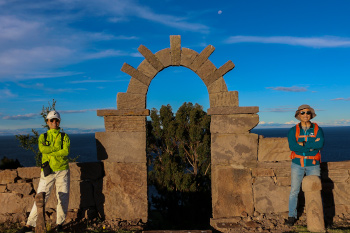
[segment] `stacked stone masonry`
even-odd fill
[[[140,213],[147,205],[147,198],[144,198],[144,192],[147,192],[147,176],[139,177],[139,170],[146,169],[143,164],[136,166],[126,164],[109,162],[96,162],[94,163],[70,163],[70,169],[71,175],[69,205],[66,223],[78,219],[100,217],[108,220],[119,219],[134,221],[147,221],[147,213]],[[0,171],[0,222],[10,221],[11,222],[25,222],[33,205],[40,177],[40,168],[36,167],[27,167],[14,170],[4,170]],[[54,224],[56,223],[56,207],[57,203],[55,187],[54,186],[45,208],[46,210],[46,220]],[[139,201],[143,205],[139,207]]]

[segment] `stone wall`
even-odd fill
[[[71,180],[70,185],[70,196],[66,223],[79,218],[104,216],[105,209],[104,192],[109,192],[102,188],[104,183],[106,183],[104,175],[104,164],[99,162],[94,163],[70,163]],[[13,170],[0,170],[0,222],[10,221],[11,222],[22,222],[26,220],[33,205],[36,192],[39,183],[40,175],[40,167],[26,167]],[[56,224],[56,207],[57,203],[55,187],[54,186],[46,206],[46,219]]]
[[[289,194],[291,185],[291,161],[289,157],[291,152],[289,149],[287,138],[265,138],[260,135],[257,141],[257,158],[248,158],[244,153],[240,153],[242,158],[238,157],[233,154],[229,160],[227,155],[220,157],[228,161],[236,161],[236,165],[225,166],[221,165],[221,170],[215,169],[214,163],[212,169],[212,184],[214,188],[212,192],[213,200],[213,217],[211,221],[212,226],[221,231],[226,232],[227,224],[230,223],[234,225],[237,221],[237,217],[256,216],[276,214],[283,216],[287,219],[288,213]],[[350,161],[344,161],[342,162],[329,162],[321,163],[322,195],[325,219],[328,223],[342,219],[350,219]],[[298,211],[301,216],[305,211],[304,196],[302,191],[299,198]],[[238,141],[230,143],[236,145]]]
[[[255,211],[262,213],[279,213],[288,212],[288,201],[291,182],[290,171],[291,161],[289,157],[290,153],[287,138],[265,138],[260,135],[259,139],[258,162],[258,166],[252,170],[253,187]],[[324,207],[324,213],[328,221],[346,216],[350,217],[350,187],[350,161],[343,161],[341,162],[331,162],[321,163],[322,194]],[[304,205],[303,200],[303,194],[301,193],[301,200],[298,207],[298,211],[303,212]]]

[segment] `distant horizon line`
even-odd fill
[[[65,132],[72,135],[87,134],[92,134],[98,132],[105,132],[105,128],[84,129],[76,128],[66,128],[66,130],[63,128]],[[20,129],[13,129],[15,130],[8,129],[0,130],[0,136],[11,136],[27,134],[32,134],[32,128],[24,128]],[[256,129],[260,130],[281,129],[287,129],[292,127],[295,125],[291,124],[288,128],[287,125],[279,126],[274,126],[276,127],[265,125],[267,126],[258,126],[253,128],[252,130]],[[323,125],[322,128],[335,128],[346,127],[350,127],[350,126],[342,125]],[[34,130],[36,130],[40,133],[42,132],[46,132],[46,129],[40,128],[38,128]],[[25,134],[24,131],[28,131]]]

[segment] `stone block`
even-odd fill
[[[158,72],[164,68],[163,64],[159,61],[157,57],[146,47],[144,45],[140,45],[138,49],[139,52],[145,57],[149,64],[151,64],[154,69],[158,71]],[[150,75],[149,77],[151,77]]]
[[[70,175],[70,180],[92,180],[90,181],[101,179],[104,175],[103,167],[103,163],[101,162],[86,162],[84,163],[69,163]]]
[[[238,101],[239,103],[238,96],[238,92],[236,91],[228,91],[230,92],[225,92],[209,94],[210,105],[211,109],[213,107],[226,107],[224,106],[231,107],[229,106],[233,107],[238,106]]]
[[[229,61],[227,62],[213,73],[209,75],[206,79],[206,82],[208,83],[208,87],[210,85],[218,79],[234,68],[235,66],[232,61]]]
[[[28,209],[32,209],[31,208],[34,202],[34,200],[33,196],[26,196],[22,198],[22,194],[12,193],[0,193],[0,206],[1,206],[0,210],[0,214],[13,213],[23,213],[28,212]]]
[[[290,191],[290,187],[286,186],[280,186],[276,185],[273,178],[267,177],[256,177],[253,187],[254,199],[255,207],[255,211],[266,214],[267,213],[275,213],[284,212],[288,211],[289,195]]]
[[[237,216],[241,216],[244,212],[252,215],[254,211],[253,203],[252,184],[252,180],[251,173],[249,169],[235,169],[229,166],[212,166],[212,194],[213,216],[214,219],[221,218],[228,218]]]
[[[145,60],[141,62],[137,69],[138,70],[148,77],[150,78],[151,81],[155,76],[156,76],[159,71],[160,70],[155,69],[147,60]],[[149,82],[148,86],[150,84]],[[160,64],[163,66],[161,63]]]
[[[210,131],[212,133],[224,133],[222,134],[229,133],[247,133],[259,123],[259,116],[256,114],[236,114],[234,115],[215,115],[211,116],[211,120]]]
[[[240,217],[234,217],[230,218],[221,218],[217,219],[211,218],[210,221],[210,225],[221,232],[232,232],[231,228],[232,229],[234,228],[238,228],[237,230],[241,228],[241,225],[238,223],[243,219]]]
[[[275,176],[273,169],[263,168],[253,168],[252,171],[252,176],[255,177],[271,177]]]
[[[2,193],[6,191],[6,185],[0,185],[0,193]]]
[[[170,48],[166,48],[162,50],[161,50],[156,53],[155,54],[158,59],[164,66],[164,67],[168,67],[172,65],[171,62],[171,50]]]
[[[148,88],[149,86],[141,82],[137,79],[132,77],[130,80],[127,91],[127,93],[139,94],[146,95],[148,91]]]
[[[322,187],[321,180],[318,176],[311,175],[303,178],[302,184],[302,190],[304,191],[305,199],[306,214],[307,222],[307,227],[310,232],[325,232],[324,223],[323,207],[322,203],[321,192]]]
[[[245,168],[251,168],[256,167],[257,159],[257,145],[258,135],[254,134],[213,134],[212,132],[211,137],[212,144],[211,145],[211,161],[213,165],[224,164],[233,166],[240,169]]]
[[[258,159],[259,162],[271,161],[290,161],[290,156],[291,152],[289,148],[288,139],[286,138],[259,138],[259,142]]]
[[[170,38],[171,57],[171,64],[174,66],[179,66],[181,61],[181,36],[177,35],[171,35]]]
[[[192,64],[194,60],[198,55],[199,54],[195,51],[191,49],[186,48],[182,48],[181,59],[180,65],[186,67],[190,69],[192,68],[191,64]]]
[[[350,161],[342,161],[338,162],[327,162],[328,168],[328,169],[332,170],[343,169],[350,169]]]
[[[274,171],[277,177],[290,177],[291,175],[291,161],[289,165],[289,166],[282,168],[284,167],[279,168],[275,168]]]
[[[71,210],[95,206],[95,204],[93,192],[93,187],[90,181],[78,181],[74,180],[70,182],[70,186],[69,203],[68,209]]]
[[[207,82],[207,77],[209,76],[216,71],[217,68],[215,66],[210,60],[206,60],[202,66],[196,71],[196,74],[200,77],[207,87],[208,89],[209,85],[209,82]],[[210,92],[209,94],[211,94]]]
[[[7,185],[7,189],[12,192],[18,193],[24,195],[28,195],[32,192],[33,188],[32,184],[30,183],[12,183],[14,184],[9,184]]]
[[[38,188],[38,187],[40,179],[41,178],[34,178],[33,181],[33,187],[35,191],[36,193]]]
[[[291,177],[278,177],[276,183],[277,181],[277,185],[282,186],[291,186]]]
[[[334,201],[335,205],[349,205],[350,203],[350,194],[349,196],[350,190],[350,184],[348,183],[334,183],[334,187],[333,191]]]
[[[287,169],[291,167],[291,160],[289,161],[273,162],[259,162],[258,165],[259,168],[270,168],[275,170],[282,169]],[[290,171],[289,169],[289,173]]]
[[[146,163],[146,132],[98,132],[95,133],[97,152],[97,156],[99,160],[104,160],[108,159],[109,162],[121,162]]]
[[[191,66],[193,67],[191,69],[196,72],[204,63],[208,61],[209,56],[213,53],[215,49],[216,48],[211,45],[208,45],[196,58],[193,62]]]
[[[118,110],[129,109],[145,109],[146,107],[146,95],[138,94],[127,93],[123,93],[119,92],[117,95],[117,106]]]
[[[335,210],[335,215],[338,216],[342,216],[343,214],[346,215],[350,214],[350,204],[346,205],[338,205],[334,206]]]
[[[302,190],[305,192],[316,192],[314,191],[320,192],[322,189],[321,179],[317,176],[314,175],[304,176],[302,183]]]
[[[146,130],[146,117],[144,116],[105,116],[104,119],[105,126],[106,132],[145,132]]]
[[[349,178],[350,180],[349,171],[350,170],[340,169],[338,170],[328,170],[328,172],[326,173],[322,173],[321,171],[321,175],[323,179],[328,178],[333,182],[336,183],[341,183],[346,182]]]
[[[126,63],[124,63],[121,69],[123,72],[128,74],[132,77],[136,78],[137,79],[141,82],[148,86],[150,83],[152,79],[152,77],[149,77],[139,70]]]
[[[222,78],[224,77],[221,77],[208,86],[208,93],[211,94],[222,92],[226,92],[228,91],[226,83],[224,79]]]
[[[0,184],[3,184],[14,183],[16,178],[17,178],[17,170],[12,170],[6,169],[8,170],[4,170],[0,171]]]
[[[40,177],[41,169],[40,167],[24,167],[22,168],[17,168],[18,176],[23,179],[29,179],[38,178]]]
[[[104,162],[104,166],[106,175],[103,180],[103,192],[105,199],[104,211],[107,220],[116,219],[130,220],[137,219],[142,219],[143,222],[147,222],[148,214],[147,191],[147,168],[146,163],[139,164],[135,163],[126,163]]]
[[[225,107],[213,107],[208,109],[207,112],[208,115],[223,115],[242,114],[251,114],[258,113],[259,111],[259,107],[254,106],[252,107],[240,107],[236,106],[232,107],[227,107],[227,106]]]
[[[147,109],[126,109],[122,110],[108,109],[105,109],[101,110],[97,110],[97,116],[148,116],[150,115],[150,111]]]

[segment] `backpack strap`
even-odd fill
[[[44,133],[44,137],[45,145],[47,145],[47,133],[48,132]]]
[[[61,145],[61,149],[63,149],[63,145],[65,134],[66,133],[61,132],[61,138],[62,144]]]

